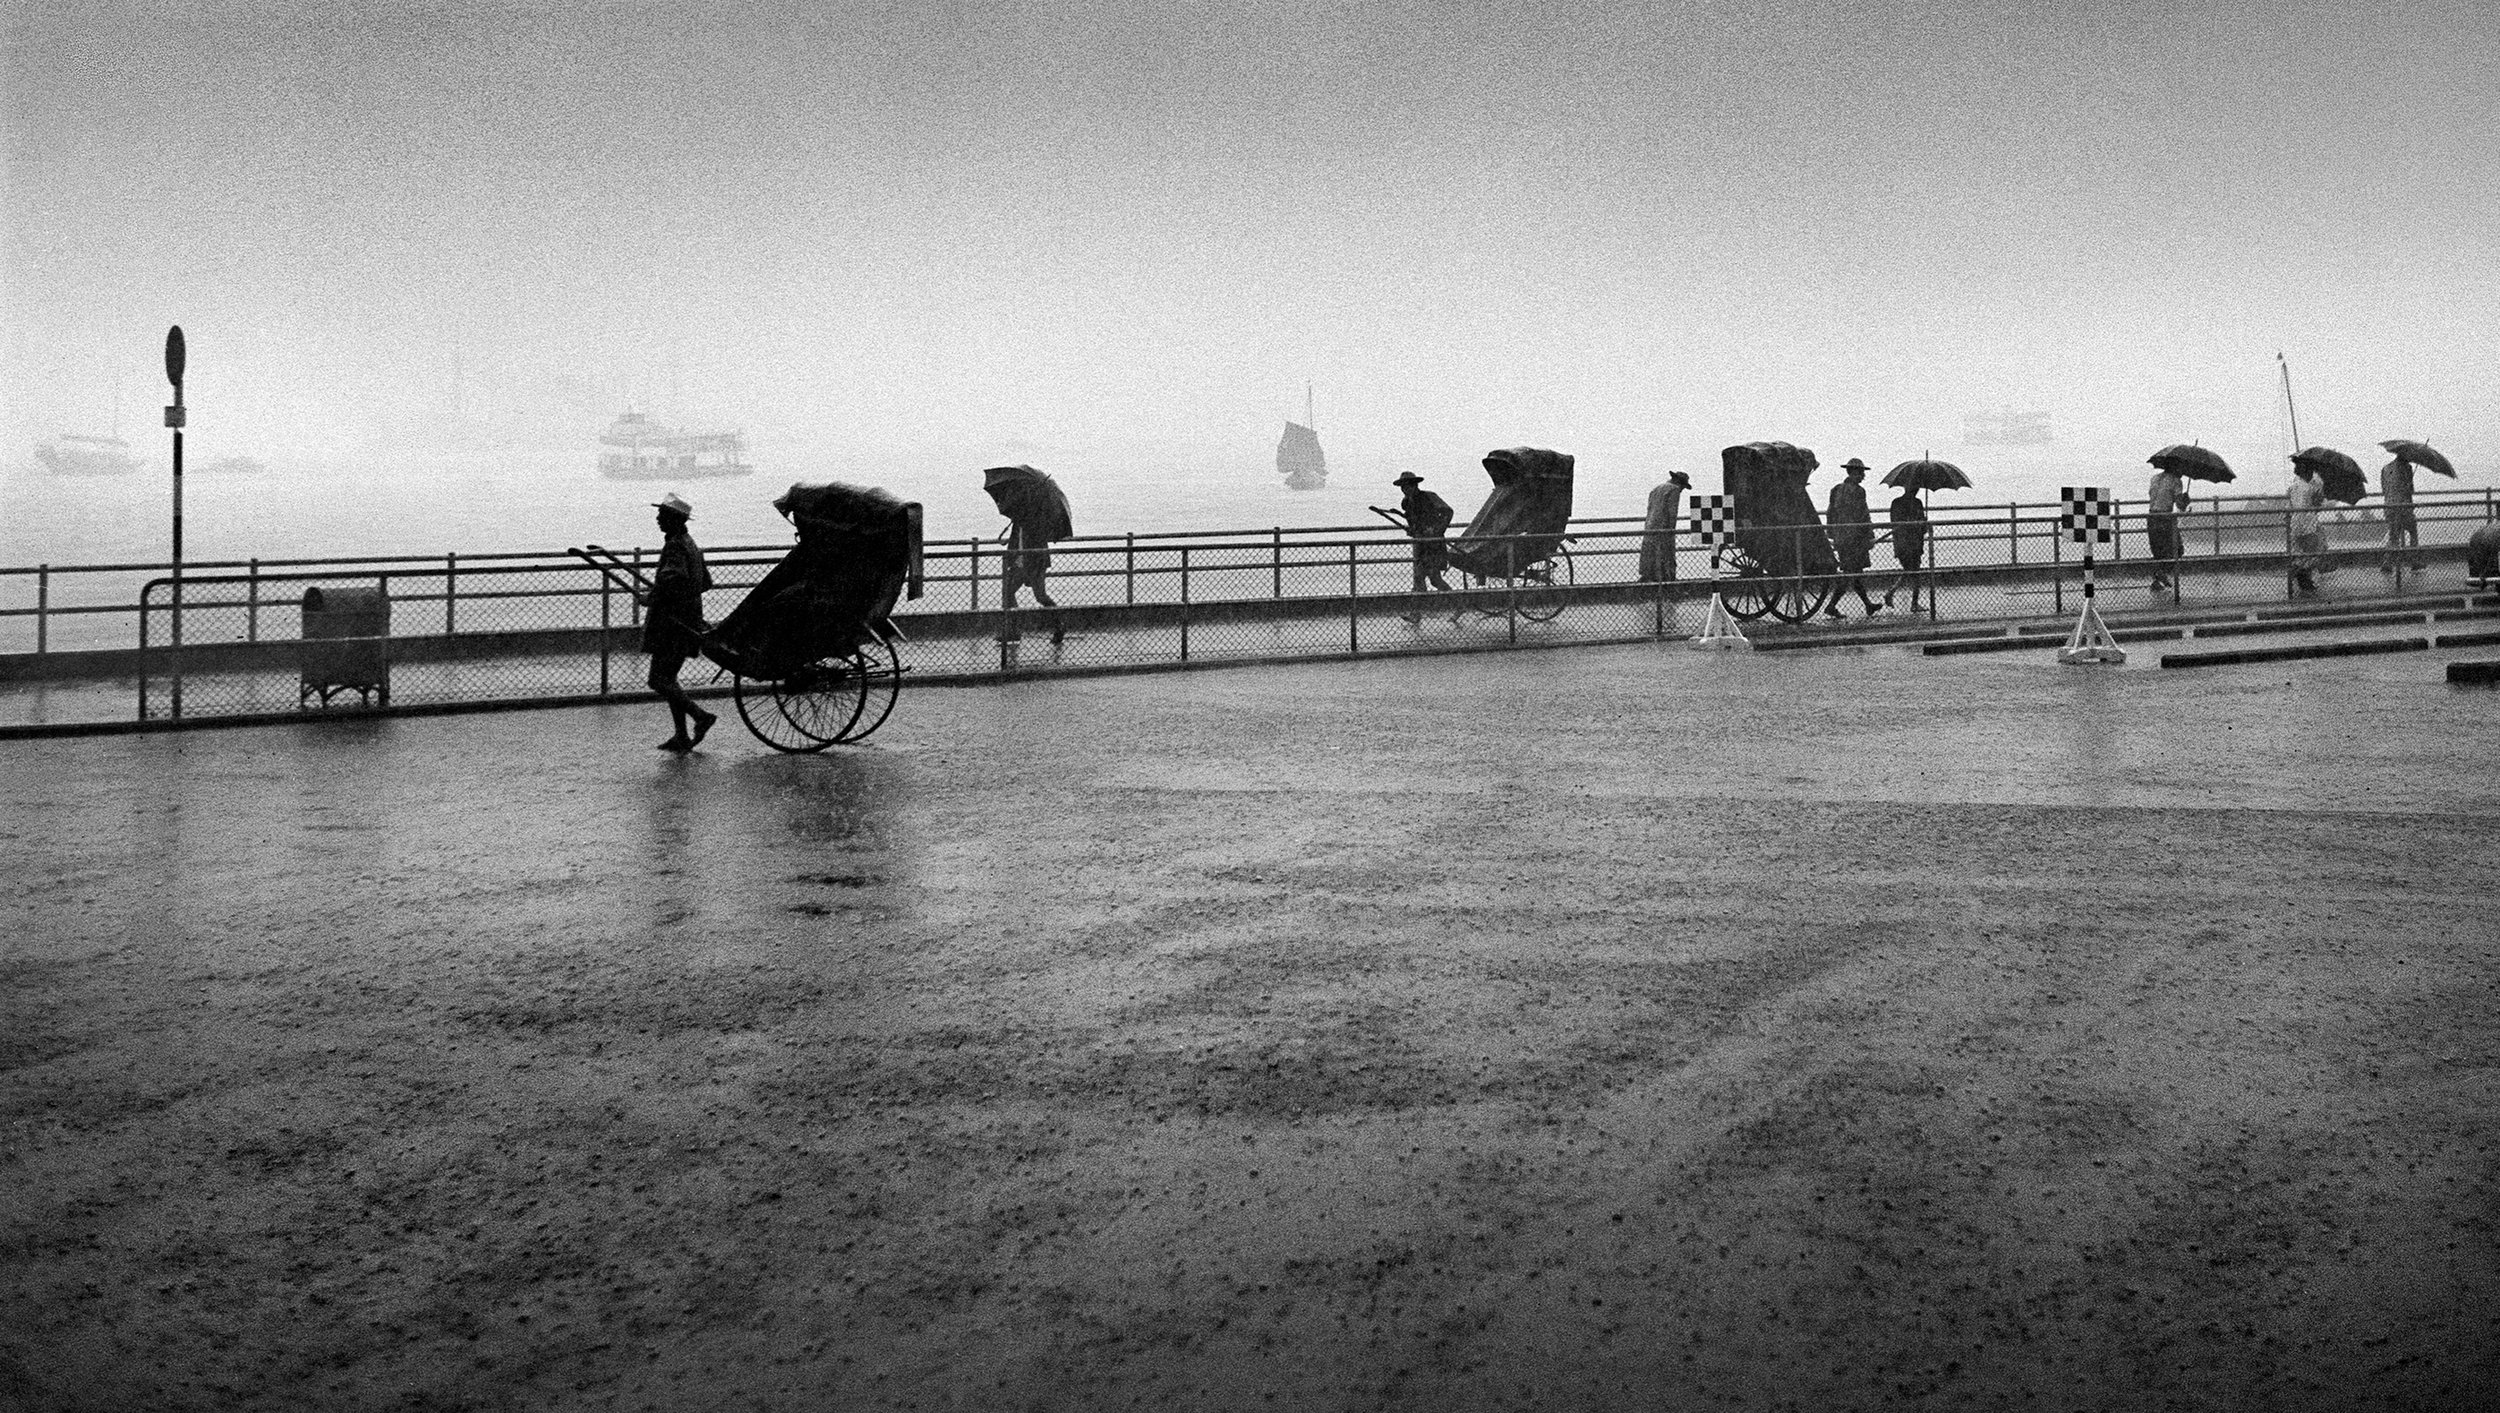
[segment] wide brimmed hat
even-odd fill
[[[1393,480],[1393,484],[1402,485],[1420,484],[1423,478],[1413,472],[1409,471],[1402,473]]]
[[[655,508],[672,513],[684,518],[691,519],[693,507],[672,491],[660,501],[652,503]]]
[[[1679,486],[1688,487],[1692,484],[1689,477],[1686,473],[1679,470],[1670,473],[1667,480]]]
[[[1855,456],[1842,463],[1841,467],[1844,471],[1849,470],[1865,471],[1871,469],[1867,464]]]

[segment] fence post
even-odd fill
[[[1281,599],[1281,527],[1274,527],[1271,532],[1272,598]]]
[[[1519,595],[1516,560],[1517,541],[1514,536],[1505,540],[1505,562],[1508,575],[1507,615],[1507,632],[1509,644],[1516,645],[1518,625],[1518,599]]]
[[[169,636],[172,655],[170,675],[170,716],[177,722],[181,719],[184,705],[182,651],[184,639],[183,607],[184,601],[178,567],[169,600]]]
[[[382,640],[380,656],[382,667],[382,684],[379,690],[379,701],[385,707],[389,706],[391,657],[390,643],[392,633],[391,616],[388,610],[391,595],[389,574],[382,574],[376,579],[382,601],[385,607],[382,622]]]
[[[259,574],[257,557],[253,557],[248,563],[247,582],[247,642],[257,642],[257,623],[259,606],[258,589]]]
[[[1190,639],[1190,589],[1189,568],[1191,547],[1184,543],[1180,548],[1180,600],[1181,606],[1179,660],[1185,664],[1189,659]]]
[[[601,631],[600,635],[599,696],[610,695],[611,661],[612,589],[608,575],[601,573],[600,580]]]
[[[629,625],[638,626],[642,623],[643,605],[639,597],[629,602]],[[637,545],[632,552],[632,563],[638,583],[641,577],[642,549]]]
[[[2052,580],[2054,599],[2054,612],[2063,613],[2063,581],[2062,568],[2053,568]],[[2053,565],[2062,565],[2062,551],[2064,536],[2053,531],[2050,539]]]
[[[148,602],[152,585],[143,584],[138,614],[139,641],[137,714],[140,721],[149,720],[149,701],[150,679],[147,665],[151,662]]]
[[[48,651],[48,608],[49,568],[46,564],[38,566],[36,620],[36,654],[41,655]]]
[[[444,619],[444,632],[447,637],[455,634],[455,609],[457,590],[457,552],[446,552]]]
[[[1357,545],[1350,540],[1347,545],[1347,558],[1349,605],[1349,654],[1359,653],[1359,623],[1360,601],[1357,561]]]
[[[2209,520],[2211,527],[2213,553],[2218,557],[2222,553],[2221,534],[2222,511],[2218,497],[2210,501]]]
[[[980,575],[980,551],[981,541],[976,537],[969,540],[968,571],[968,609],[978,611]]]
[[[2008,510],[2008,524],[2009,564],[2019,564],[2019,506],[2009,503]]]
[[[1135,532],[1128,532],[1125,536],[1125,561],[1124,574],[1126,603],[1132,607],[1136,601]]]

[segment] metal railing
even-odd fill
[[[1708,597],[1709,556],[1681,532],[1673,538],[1674,579],[1639,578],[1644,530],[1635,518],[1575,520],[1563,552],[1538,576],[1470,581],[1452,569],[1453,594],[1416,593],[1410,544],[1391,529],[1355,526],[1080,537],[1051,546],[1047,585],[1057,607],[1005,607],[1006,549],[992,541],[935,542],[924,552],[925,598],[902,606],[907,665],[921,672],[964,674],[1666,637],[1686,630]],[[0,607],[0,624],[26,631],[32,650],[0,655],[0,680],[135,680],[139,717],[291,711],[305,705],[304,590],[378,586],[389,601],[388,649],[393,704],[601,695],[640,688],[639,661],[621,673],[615,658],[638,651],[639,611],[632,599],[570,556],[526,553],[247,561],[185,566],[177,653],[170,580],[159,565],[46,566],[0,571],[0,580],[29,584],[32,604]],[[2065,611],[2078,568],[2053,504],[1936,512],[1919,570],[1903,570],[1881,542],[1864,581],[1873,595],[1912,589],[1923,618],[2005,619]],[[2164,603],[2260,601],[2283,594],[2289,516],[2280,502],[2208,500],[2181,518],[2186,551]],[[2500,514],[2491,491],[2428,493],[2415,503],[2423,551],[2388,550],[2382,521],[2328,511],[2329,563],[2380,567],[2387,590],[2404,591],[2453,568],[2466,534]],[[2097,549],[2107,607],[2144,588],[2148,563],[2141,506],[2122,514],[2118,542]],[[738,546],[711,551],[717,612],[779,561],[787,546]],[[1850,589],[1842,576],[1823,576],[1810,589]],[[114,603],[92,588],[117,583],[129,597]]]

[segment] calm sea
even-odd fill
[[[672,488],[696,504],[696,535],[706,546],[778,545],[790,536],[769,502],[797,476],[770,472],[677,484],[604,480],[582,459],[530,467],[468,463],[377,468],[369,464],[281,464],[260,473],[186,472],[186,553],[193,560],[557,550],[591,541],[619,547],[657,542],[648,503]],[[1457,508],[1462,525],[1491,487],[1478,465],[1410,460],[1337,467],[1322,490],[1292,492],[1263,466],[1045,464],[1070,496],[1079,534],[1377,524],[1367,505],[1395,505],[1394,470],[1411,465]],[[0,565],[162,561],[170,543],[170,464],[160,449],[152,465],[120,477],[63,477],[20,464],[0,475]],[[803,478],[860,481],[924,503],[931,540],[996,537],[1004,526],[982,489],[978,469],[883,466],[814,469]],[[1933,513],[2054,498],[2061,484],[2091,481],[2133,499],[2144,494],[2141,466],[2033,462],[2009,470],[1969,458],[1975,489],[1931,497]],[[1581,517],[1637,516],[1664,466],[1626,467],[1581,459],[1574,506]],[[2424,489],[2491,486],[2494,467],[2469,467],[2458,483],[2424,477]],[[1717,467],[1687,467],[1698,493],[1717,489]],[[2247,475],[2233,490],[2276,492],[2275,477]],[[1819,505],[1835,475],[1826,467],[1810,483]]]

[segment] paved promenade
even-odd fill
[[[871,748],[777,757],[725,721],[693,759],[654,752],[665,714],[646,705],[0,745],[0,1409],[1041,1408],[2459,1408],[2500,1387],[2500,951],[2500,694],[2445,686],[2447,652],[2190,671],[2061,669],[2044,652],[1927,659],[1901,648],[1720,657],[1672,643],[911,691]]]

